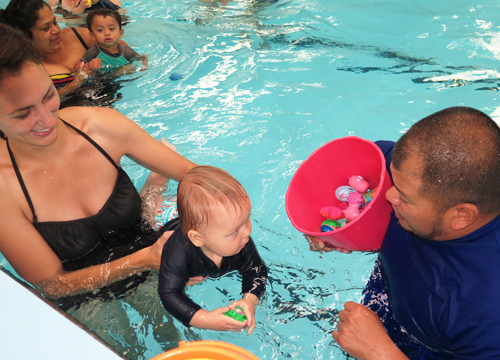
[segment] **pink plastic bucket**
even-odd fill
[[[288,216],[295,228],[302,233],[320,238],[330,245],[350,250],[366,251],[375,250],[380,247],[388,225],[392,208],[385,196],[386,191],[393,185],[386,169],[386,162],[380,149],[373,142],[352,136],[331,141],[313,152],[308,159],[301,164],[294,175],[287,190],[285,203]],[[328,232],[320,232],[320,226],[325,219],[320,213],[320,209],[324,206],[330,205],[337,206],[340,202],[335,195],[335,191],[339,186],[348,185],[347,176],[360,175],[370,183],[370,189],[378,188],[375,196],[357,218],[339,229]]]

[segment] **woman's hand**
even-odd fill
[[[147,248],[148,252],[146,263],[149,268],[153,268],[159,271],[160,266],[161,262],[161,255],[165,244],[170,237],[173,233],[173,231],[166,231],[153,245]],[[189,286],[197,284],[202,282],[208,278],[206,277],[199,276],[195,277],[189,279],[188,283],[185,285]]]
[[[332,334],[334,339],[338,343],[342,350],[348,353],[354,357],[361,360],[381,359],[394,360],[409,360],[397,347],[386,332],[377,314],[372,311],[363,305],[348,301],[344,305],[344,309],[339,314],[339,321],[337,325],[337,329]]]
[[[147,266],[151,268],[159,271],[161,260],[161,256],[164,246],[166,242],[170,237],[173,233],[173,231],[167,231],[162,234],[160,238],[154,244],[147,248],[148,252],[147,256],[146,261]]]

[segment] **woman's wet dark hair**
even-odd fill
[[[16,74],[20,72],[23,65],[30,62],[36,64],[42,65],[38,51],[31,40],[30,40],[20,31],[4,24],[0,23],[0,32],[1,36],[0,47],[0,84],[7,76]],[[5,139],[4,135],[0,130],[0,137]]]
[[[0,9],[0,23],[8,25],[19,30],[32,39],[33,37],[32,30],[39,18],[39,11],[45,6],[49,5],[42,0],[11,0],[10,2],[4,10]]]

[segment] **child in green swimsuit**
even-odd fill
[[[79,68],[85,70],[94,70],[106,68],[115,68],[130,64],[134,60],[142,60],[143,64],[142,70],[147,68],[147,55],[140,55],[129,47],[118,43],[124,32],[121,25],[122,21],[119,13],[115,11],[107,9],[91,10],[87,17],[87,25],[92,38],[96,41],[96,44],[86,52],[82,59]]]

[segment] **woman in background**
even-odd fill
[[[59,94],[63,95],[79,87],[83,81],[82,77],[85,73],[75,71],[76,66],[87,50],[95,44],[87,29],[75,27],[69,27],[61,30],[48,4],[41,0],[11,0],[5,10],[0,10],[0,22],[22,31],[27,37],[33,41],[40,54],[40,58],[44,66]],[[119,43],[126,45],[123,41]]]

